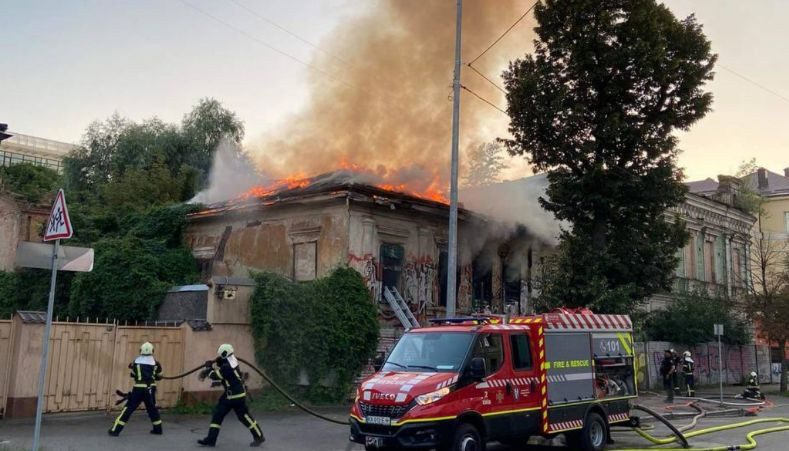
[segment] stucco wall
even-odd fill
[[[212,261],[209,276],[226,276],[249,277],[252,271],[271,271],[292,278],[294,270],[293,247],[296,243],[317,242],[317,276],[321,277],[343,262],[347,254],[348,220],[347,208],[344,203],[306,207],[298,205],[290,205],[237,215],[229,215],[192,221],[186,231],[187,244],[200,256]]]
[[[21,214],[17,205],[14,200],[4,196],[0,196],[0,271],[13,271],[14,261],[18,239],[20,233],[19,228]]]
[[[255,364],[254,343],[249,325],[215,324],[210,331],[195,331],[187,327],[185,333],[184,368],[191,369],[207,360],[215,358],[217,349],[222,343],[228,343],[233,345],[236,355]],[[210,381],[200,381],[196,374],[183,379],[183,399],[186,403],[197,401],[214,402],[221,392],[221,387],[210,388]],[[260,389],[264,384],[262,378],[255,372],[242,364],[242,371],[250,373],[246,386],[251,390]]]

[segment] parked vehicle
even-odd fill
[[[633,352],[632,323],[627,315],[597,315],[587,310],[562,309],[548,314],[514,318],[478,317],[438,320],[430,327],[412,329],[403,335],[377,373],[361,383],[350,413],[350,440],[365,445],[366,449],[431,449],[458,451],[485,450],[485,442],[524,443],[532,435],[550,437],[564,432],[575,449],[599,451],[609,442],[610,424],[629,422],[630,400],[637,397]]]

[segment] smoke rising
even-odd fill
[[[188,203],[197,203],[210,204],[234,198],[252,187],[262,183],[267,183],[271,181],[271,177],[255,169],[254,165],[250,163],[248,156],[232,141],[223,138],[215,150],[211,168],[209,174],[208,187],[191,199]]]
[[[444,191],[448,187],[451,128],[451,104],[455,31],[455,2],[439,0],[390,0],[378,2],[360,16],[344,22],[325,39],[324,52],[316,52],[313,62],[332,76],[314,71],[309,74],[310,100],[302,111],[288,118],[272,132],[262,137],[257,144],[257,161],[280,179],[298,171],[313,175],[337,169],[339,162],[346,161],[387,174],[386,181],[394,183],[412,183],[414,174],[439,180]],[[472,60],[531,5],[530,0],[468,0],[464,3],[462,45],[464,62]],[[506,133],[507,117],[470,95],[462,94],[461,131],[461,149],[471,142],[488,141]],[[500,84],[499,75],[509,59],[522,55],[531,48],[533,18],[521,22],[509,35],[474,65]],[[505,103],[503,94],[465,67],[461,83],[502,107]]]
[[[529,233],[539,238],[545,243],[556,244],[562,227],[567,225],[559,221],[549,212],[545,210],[539,205],[538,198],[544,197],[548,182],[546,174],[539,174],[530,177],[479,187],[461,190],[459,197],[465,208],[494,218],[513,227],[518,223],[527,226]]]

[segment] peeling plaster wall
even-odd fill
[[[247,212],[242,215],[226,215],[221,217],[192,220],[186,231],[186,241],[204,267],[204,277],[217,276],[249,277],[252,271],[271,271],[292,279],[294,275],[294,243],[317,242],[316,269],[317,277],[321,277],[346,260],[348,220],[347,209],[344,204],[309,206],[290,205],[258,211]]]
[[[6,197],[0,196],[0,271],[12,271],[14,267],[14,261],[18,239],[20,234],[19,227],[21,217],[21,213],[15,201]]]

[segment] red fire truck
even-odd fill
[[[505,320],[493,317],[477,317],[440,320],[429,327],[412,329],[402,336],[378,372],[360,384],[350,415],[350,440],[365,445],[366,450],[387,449],[432,449],[459,451],[484,450],[486,442],[525,443],[533,434],[548,437],[564,432],[573,449],[601,451],[609,441],[609,425],[629,421],[630,400],[637,397],[631,321],[627,315],[598,315],[586,310],[560,310],[551,313]]]

